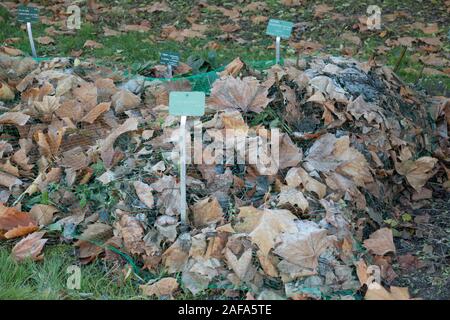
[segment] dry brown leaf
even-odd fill
[[[179,272],[183,270],[187,261],[189,257],[189,253],[191,244],[190,234],[181,234],[178,238],[163,254],[163,263],[169,273],[174,273]]]
[[[228,266],[231,267],[240,280],[248,280],[248,274],[251,269],[252,265],[252,256],[253,256],[251,247],[243,252],[241,256],[238,259],[236,256],[229,248],[225,248],[225,256]]]
[[[351,113],[358,121],[362,115],[366,119],[369,124],[373,121],[377,123],[383,123],[383,117],[380,109],[377,105],[373,103],[369,103],[364,100],[363,96],[360,95],[354,100],[347,105],[347,111]]]
[[[257,244],[262,254],[266,256],[275,245],[275,240],[281,233],[286,232],[296,233],[297,227],[294,221],[297,219],[292,213],[287,210],[274,210],[264,209],[260,210],[253,207],[241,207],[238,218],[244,221],[234,226],[235,230],[238,232],[248,233],[253,243]]]
[[[0,46],[0,52],[2,52],[10,56],[21,56],[25,54],[20,50],[12,47],[4,46]]]
[[[35,204],[31,209],[29,213],[30,217],[32,217],[40,226],[44,226],[49,224],[52,223],[54,214],[59,211],[58,209],[50,205],[39,204]]]
[[[111,103],[109,102],[104,102],[99,104],[88,112],[81,120],[81,121],[86,122],[91,124],[94,123],[97,118],[102,114],[110,109]]]
[[[11,88],[7,84],[2,81],[0,81],[0,101],[4,101],[13,100],[15,97],[15,95]]]
[[[21,112],[7,112],[0,115],[0,124],[12,124],[18,126],[24,126],[27,122],[29,119],[31,117]]]
[[[143,240],[144,234],[144,230],[140,222],[134,217],[126,213],[120,214],[120,219],[115,225],[115,229],[120,232],[124,242],[125,247],[128,252],[132,254],[142,254],[144,251],[144,244]]]
[[[332,134],[325,134],[315,142],[309,150],[309,154],[305,159],[309,168],[326,173],[331,172],[335,172],[348,177],[359,186],[364,186],[368,183],[373,182],[373,178],[369,168],[369,166],[364,156],[359,151],[352,147],[350,147],[350,141],[349,136],[344,136],[337,138]]]
[[[363,244],[369,250],[374,254],[382,256],[389,252],[395,253],[395,246],[393,240],[392,230],[388,228],[383,228],[376,231],[370,235],[370,238],[365,240]]]
[[[83,46],[84,48],[97,49],[103,48],[103,45],[95,41],[91,40],[87,40],[84,44]]]
[[[152,209],[154,205],[154,200],[152,192],[153,190],[150,186],[144,183],[139,181],[135,181],[133,184],[137,195],[140,200],[150,209]]]
[[[333,10],[334,8],[325,4],[319,4],[321,5],[316,5],[314,9],[314,17],[318,18],[322,18],[325,14]]]
[[[69,168],[76,171],[87,167],[89,163],[87,158],[81,147],[76,147],[74,148],[69,150],[63,153],[63,157],[61,163],[64,167]]]
[[[22,236],[37,230],[38,228],[36,222],[32,219],[28,213],[19,211],[15,208],[11,207],[6,207],[0,204],[0,230],[8,231],[4,235],[5,238],[9,239]]]
[[[309,208],[309,204],[307,200],[304,196],[302,192],[294,188],[286,187],[288,188],[283,188],[282,192],[278,195],[278,207],[282,207],[287,204],[299,208],[303,212],[304,212]]]
[[[0,171],[0,185],[6,187],[10,190],[11,190],[11,188],[15,186],[21,185],[24,183],[19,179],[17,177],[5,172]]]
[[[286,175],[285,180],[288,186],[295,188],[301,186],[306,190],[310,192],[314,192],[318,197],[320,199],[324,198],[326,194],[326,186],[313,178],[302,168],[298,167],[299,168],[292,168],[288,171]]]
[[[30,223],[30,224],[26,226],[20,225],[8,231],[4,234],[4,237],[7,239],[11,239],[24,236],[35,231],[39,229],[38,226],[33,223]]]
[[[101,141],[99,149],[101,156],[106,168],[108,169],[111,167],[114,154],[114,143],[119,136],[127,132],[133,131],[137,130],[138,122],[137,118],[129,118],[121,125],[113,130],[106,138]]]
[[[52,38],[48,36],[42,36],[44,37],[40,37],[36,38],[36,39],[38,43],[43,45],[54,44],[55,42],[56,41]]]
[[[31,259],[35,261],[43,260],[43,253],[41,256],[41,252],[44,246],[48,239],[42,239],[45,233],[46,232],[34,232],[26,237],[20,241],[14,246],[12,250],[12,254],[13,258],[17,261],[22,261],[26,259]]]
[[[112,105],[117,113],[119,113],[135,108],[139,105],[141,101],[140,97],[125,89],[122,89],[115,93],[112,97]]]
[[[258,113],[263,111],[266,106],[273,100],[268,98],[267,97],[269,88],[261,85],[257,79],[252,77],[246,77],[242,79],[229,76],[215,81],[212,89],[210,98],[208,100],[208,105],[217,110],[224,110],[228,109],[235,110],[239,110],[245,113],[251,111]]]
[[[364,298],[366,300],[410,300],[410,297],[408,288],[397,287],[391,286],[390,291],[386,290],[383,286],[376,282],[374,282],[368,285],[368,289]]]
[[[123,25],[120,27],[120,31],[127,32],[140,32],[142,33],[147,32],[150,30],[150,26],[142,24],[138,25],[136,25],[132,24],[134,25]]]
[[[427,156],[420,158],[416,160],[409,160],[396,164],[396,171],[400,174],[405,176],[408,182],[416,191],[420,191],[421,189],[432,176],[433,174],[433,169],[438,160],[435,158]]]
[[[155,296],[159,298],[159,297],[164,296],[172,296],[173,293],[178,289],[179,285],[176,279],[171,277],[166,277],[168,278],[163,278],[151,284],[141,285],[140,287],[142,290],[143,295],[150,296]]]
[[[318,258],[323,251],[329,246],[329,242],[327,238],[327,230],[321,228],[315,223],[311,221],[298,221],[296,225],[296,230],[287,232],[280,235],[277,240],[278,244],[273,252],[286,260],[286,261],[302,268],[314,271],[318,265]]]
[[[30,111],[32,115],[41,119],[42,121],[49,122],[51,121],[53,113],[57,111],[61,105],[59,97],[53,96],[44,96],[42,100],[43,101],[33,101],[33,104],[31,108],[30,106]]]
[[[79,237],[80,240],[89,242],[90,241],[102,241],[104,242],[113,236],[112,227],[103,223],[94,223],[87,226],[87,227]]]
[[[206,226],[210,224],[220,222],[223,218],[223,212],[221,207],[216,197],[208,197],[201,200],[194,204],[191,209],[192,209],[194,223],[196,227]]]
[[[237,77],[244,66],[244,64],[239,57],[237,58],[236,58],[227,65],[223,71],[218,74],[222,77],[228,76]]]

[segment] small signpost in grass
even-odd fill
[[[293,24],[292,22],[274,19],[270,19],[268,25],[267,24],[266,34],[277,37],[276,38],[276,64],[279,64],[280,60],[280,44],[281,38],[285,39],[289,39],[290,36],[292,31]]]
[[[165,65],[167,66],[168,76],[170,78],[172,78],[172,68],[178,66],[180,58],[178,53],[168,52],[164,52],[160,54],[160,63]]]
[[[169,96],[169,114],[176,116],[181,116],[180,127],[179,146],[180,144],[180,215],[182,224],[186,225],[187,223],[186,206],[187,208],[186,199],[186,143],[185,139],[186,129],[186,124],[187,116],[202,116],[205,111],[205,92],[171,92]]]
[[[37,56],[33,38],[32,31],[32,26],[31,28],[32,23],[38,22],[39,18],[39,9],[35,7],[19,6],[18,8],[17,17],[17,21],[21,23],[26,23],[28,35],[32,52],[33,57],[37,59]]]

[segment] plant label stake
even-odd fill
[[[33,58],[37,58],[37,56],[34,42],[32,32],[32,23],[37,22],[39,19],[39,9],[35,7],[19,6],[17,14],[17,18],[18,22],[22,23],[26,23],[27,31],[29,39],[29,40]]]
[[[205,111],[205,92],[171,92],[169,96],[169,114],[177,116],[181,116],[180,127],[179,146],[180,144],[180,210],[181,222],[185,225],[187,224],[186,203],[186,143],[185,139],[186,133],[186,124],[187,116],[202,116]]]
[[[180,59],[179,54],[171,52],[164,52],[160,54],[160,63],[166,65],[167,67],[168,74],[168,78],[172,78],[172,71],[173,67],[177,67]]]
[[[276,37],[276,64],[279,64],[280,60],[280,46],[281,38],[285,39],[289,39],[290,36],[292,31],[293,24],[292,22],[274,19],[270,19],[268,25],[267,24],[266,34]]]

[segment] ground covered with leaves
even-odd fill
[[[43,298],[108,298],[297,299],[440,299],[449,297],[448,241],[449,146],[450,103],[444,92],[428,95],[407,83],[407,73],[401,78],[375,54],[357,61],[342,47],[338,55],[325,54],[323,48],[301,39],[288,45],[303,54],[280,65],[258,68],[224,50],[222,54],[234,59],[218,72],[207,99],[206,116],[187,120],[192,132],[200,120],[205,138],[203,147],[219,144],[226,130],[237,130],[256,145],[265,146],[273,128],[279,128],[280,155],[276,167],[260,164],[192,164],[188,166],[189,224],[180,224],[179,159],[173,152],[179,119],[168,114],[168,98],[170,91],[190,91],[194,83],[182,78],[170,82],[131,76],[129,70],[119,67],[86,59],[58,58],[37,62],[10,46],[0,46],[0,244],[0,286],[10,289],[2,297],[29,297],[32,290],[14,291],[17,283],[40,291]],[[210,3],[200,3],[186,21],[163,27],[157,40],[145,22],[131,25],[125,18],[107,30],[115,38],[129,33],[153,41],[190,43],[189,38],[211,40],[208,20],[219,16],[230,22],[216,41],[224,47],[245,43],[250,21],[259,26],[267,16],[253,14],[283,8],[277,17],[287,19],[296,12],[313,13],[311,25],[297,24],[304,34],[315,29],[315,23],[347,21],[326,4],[300,6],[294,1],[247,3],[243,1],[230,8]],[[433,90],[447,82],[445,38],[438,23],[414,26],[429,35],[409,39],[408,52],[443,61]],[[66,289],[59,277],[70,264],[82,265],[84,294]],[[203,58],[181,64],[174,73],[183,76],[215,69],[214,63]],[[179,2],[134,7],[137,13],[162,15],[174,15]],[[158,78],[164,76],[166,69],[155,62],[138,67],[141,74]],[[56,10],[50,20],[43,20],[63,37],[71,38]],[[101,14],[117,10],[101,3],[90,9],[93,21],[102,20]],[[39,270],[57,280],[46,285],[40,278],[24,278],[28,271]],[[111,46],[84,38],[84,50],[110,50]],[[48,259],[61,249],[68,261],[52,264]],[[392,12],[391,23],[408,18],[408,13]],[[84,278],[98,279],[100,288],[116,285],[102,292]],[[364,24],[359,19],[352,32],[363,32]],[[216,153],[205,153],[204,161],[215,159]],[[248,159],[256,150],[249,148],[243,156]],[[351,35],[357,51],[363,46]],[[106,51],[105,56],[128,56]],[[21,44],[21,40],[8,40],[8,44]],[[336,8],[349,8],[337,1]],[[399,36],[389,41],[407,41]],[[428,67],[422,66],[419,79]]]

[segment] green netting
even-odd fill
[[[202,91],[209,95],[213,82],[219,78],[218,73],[224,70],[226,68],[222,66],[222,67],[216,69],[205,73],[191,75],[182,77],[183,76],[176,76],[172,78],[165,78],[143,77],[147,81],[171,82],[180,81],[188,81],[191,85],[193,91]],[[252,68],[258,70],[264,70],[269,68],[276,64],[276,60],[268,60],[246,61],[244,60],[245,63]],[[124,76],[129,77],[140,76],[140,75],[129,73],[128,71],[124,71]],[[39,62],[53,59],[55,58],[46,57],[44,58],[35,58],[35,60]],[[284,63],[283,59],[281,59],[280,64]]]

